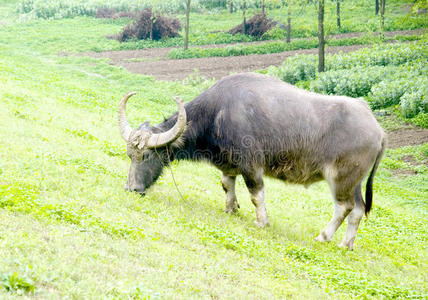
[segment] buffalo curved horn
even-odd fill
[[[186,111],[185,110],[184,105],[182,101],[179,97],[175,97],[174,99],[178,106],[178,113],[177,120],[175,124],[172,128],[165,132],[158,134],[153,134],[148,140],[146,144],[148,148],[156,148],[161,147],[173,142],[179,138],[185,129],[187,121]]]
[[[137,93],[135,92],[131,92],[127,94],[126,94],[122,100],[119,105],[118,113],[119,121],[119,127],[122,138],[127,142],[129,141],[129,138],[133,130],[129,124],[127,119],[126,112],[126,104],[129,98]]]

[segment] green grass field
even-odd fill
[[[362,222],[353,253],[336,247],[345,231],[343,225],[331,243],[321,244],[312,241],[332,216],[333,206],[326,183],[315,184],[308,189],[270,179],[265,179],[267,207],[272,227],[260,229],[254,227],[254,210],[242,179],[238,180],[237,193],[241,206],[240,212],[233,216],[223,213],[225,197],[220,185],[220,172],[204,163],[182,162],[171,166],[184,200],[179,197],[168,169],[144,198],[123,191],[129,164],[117,125],[116,109],[121,98],[127,91],[136,90],[138,94],[129,105],[129,118],[135,126],[143,120],[158,122],[176,110],[172,97],[178,95],[188,102],[201,91],[201,87],[175,82],[156,81],[150,77],[132,74],[121,68],[110,66],[107,61],[75,56],[56,56],[61,52],[87,51],[100,45],[107,47],[112,42],[103,38],[122,21],[95,20],[85,17],[63,20],[18,21],[14,1],[0,1],[0,145],[0,299],[14,299],[22,296],[40,299],[112,299],[201,298],[262,299],[294,298],[298,299],[363,298],[425,298],[428,294],[427,254],[428,144],[404,147],[388,151],[375,180],[374,207],[369,219]],[[400,122],[386,119],[382,123],[388,126],[401,126]],[[410,154],[415,163],[405,161]],[[411,177],[398,171],[412,172]]]

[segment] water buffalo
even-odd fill
[[[364,100],[340,96],[327,96],[306,91],[268,76],[250,73],[226,76],[185,106],[177,97],[178,112],[163,122],[153,127],[146,121],[136,130],[131,128],[126,117],[126,102],[134,93],[126,94],[119,106],[119,124],[121,135],[127,143],[127,154],[132,160],[125,189],[143,194],[159,177],[163,169],[170,161],[184,159],[208,161],[223,172],[221,183],[226,194],[226,213],[235,213],[239,207],[235,192],[235,180],[237,175],[242,175],[250,193],[256,212],[256,226],[263,227],[269,224],[265,204],[263,174],[289,182],[307,185],[325,178],[330,186],[335,208],[332,219],[315,240],[328,242],[346,217],[348,221],[346,234],[340,246],[352,249],[361,218],[370,211],[372,204],[372,186],[373,178],[385,149],[385,135]],[[365,202],[361,193],[361,184],[368,173]]]

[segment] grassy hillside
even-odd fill
[[[206,164],[183,162],[171,166],[184,200],[179,197],[168,168],[145,198],[123,191],[129,164],[116,122],[116,109],[121,96],[132,89],[138,92],[129,105],[129,117],[134,125],[143,120],[160,121],[176,109],[171,97],[179,95],[189,102],[203,87],[174,82],[161,82],[111,66],[106,61],[74,56],[56,56],[62,51],[88,50],[100,43],[112,24],[108,21],[91,21],[87,18],[18,22],[12,1],[1,1],[0,12],[0,157],[0,299],[13,299],[20,295],[43,299],[74,298],[79,299],[202,298],[267,299],[292,297],[296,299],[365,297],[369,298],[424,297],[428,294],[427,227],[428,172],[426,167],[428,144],[389,150],[375,180],[374,208],[369,219],[362,222],[354,253],[336,247],[345,231],[341,228],[331,243],[321,244],[312,241],[332,216],[333,207],[327,185],[321,182],[306,189],[266,178],[266,199],[272,227],[261,230],[253,226],[255,214],[243,181],[238,181],[237,194],[241,204],[241,211],[234,217],[223,213],[225,196],[220,186],[220,172]],[[413,155],[412,164],[405,159]]]

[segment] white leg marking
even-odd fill
[[[235,185],[236,177],[223,174],[222,179],[221,178],[222,185],[226,193],[226,205],[225,212],[228,213],[234,213],[238,211],[239,207],[235,192]]]
[[[269,223],[266,209],[265,205],[265,201],[264,199],[265,197],[264,188],[260,189],[251,193],[251,199],[254,205],[255,205],[256,217],[255,225],[258,227],[262,227],[269,226]]]
[[[363,205],[358,203],[357,204],[348,216],[347,219],[348,224],[347,225],[347,230],[343,240],[339,246],[344,248],[348,248],[349,250],[353,250],[354,243],[357,233],[360,222],[364,214],[365,210]]]

